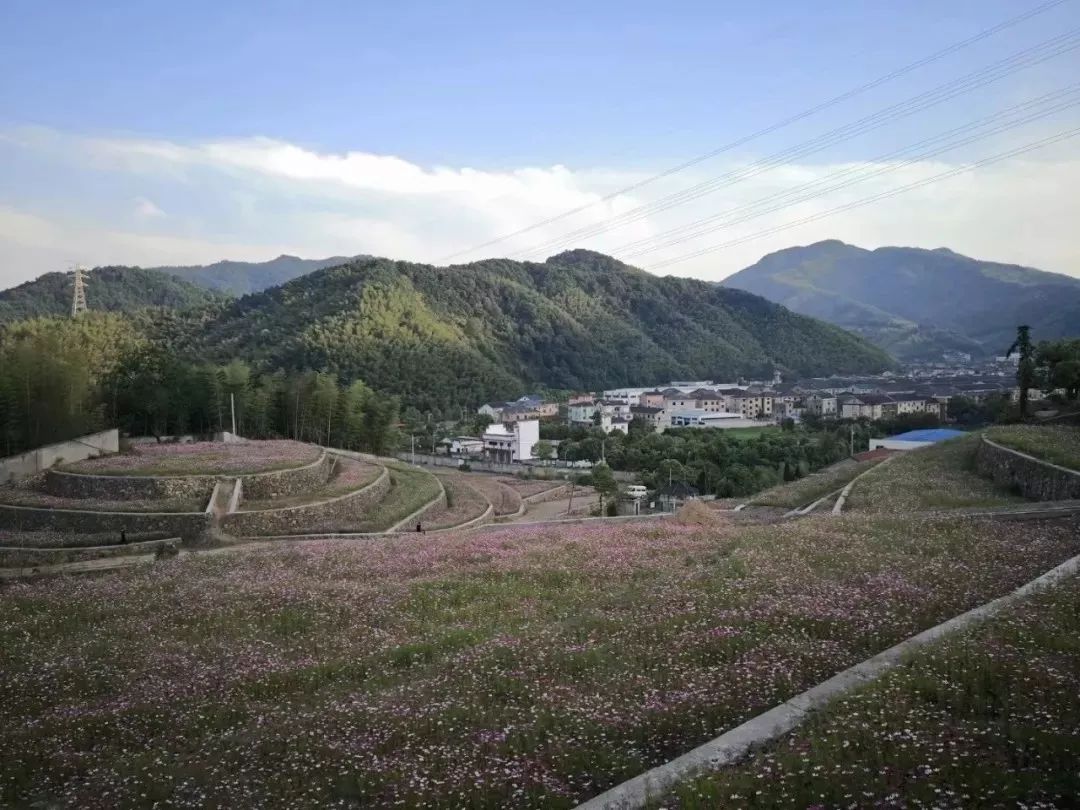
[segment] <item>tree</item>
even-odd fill
[[[1017,329],[1017,337],[1006,353],[1006,357],[1011,356],[1015,351],[1018,355],[1017,380],[1019,388],[1019,407],[1021,419],[1027,417],[1029,390],[1034,384],[1036,379],[1036,369],[1034,359],[1034,351],[1030,336],[1030,326],[1021,324]]]
[[[1035,361],[1044,388],[1053,389],[1063,389],[1066,400],[1076,400],[1080,394],[1080,339],[1053,341],[1041,341],[1038,346]]]
[[[555,455],[555,450],[553,445],[547,440],[541,440],[534,445],[533,452],[537,459],[545,462],[551,460]]]
[[[591,469],[592,485],[600,495],[602,503],[606,497],[609,502],[614,501],[617,497],[619,488],[616,480],[610,467],[604,463],[598,463]]]

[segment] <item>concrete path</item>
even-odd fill
[[[567,517],[567,509],[571,501],[567,498],[529,503],[524,513],[505,521],[506,523],[539,522],[558,519]],[[593,507],[599,505],[599,496],[594,493],[586,496],[576,494],[572,503],[574,514],[582,513],[588,515]]]
[[[679,757],[629,780],[579,805],[576,810],[629,810],[646,807],[660,800],[679,783],[739,761],[751,751],[778,739],[799,725],[814,711],[822,708],[835,699],[867,684],[900,664],[910,655],[929,643],[993,617],[1004,608],[1042,588],[1049,587],[1080,572],[1080,556],[1076,556],[1009,594],[966,612],[920,633],[856,665]]]

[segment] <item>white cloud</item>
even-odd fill
[[[166,216],[165,212],[152,201],[144,197],[137,197],[135,200],[134,213],[137,218],[144,219],[152,219],[164,217]]]
[[[124,214],[100,209],[91,198],[77,215],[35,209],[32,217],[16,205],[0,210],[0,287],[51,268],[62,248],[66,262],[156,264],[203,262],[225,258],[264,259],[285,252],[308,256],[366,253],[430,262],[574,208],[583,211],[457,260],[509,254],[555,241],[570,231],[590,226],[738,166],[705,164],[633,192],[605,199],[608,194],[643,178],[643,173],[609,168],[525,167],[503,171],[420,166],[398,157],[357,152],[330,154],[271,139],[255,138],[188,143],[134,138],[86,138],[39,130],[0,133],[0,145],[30,151],[66,170],[101,172],[142,186],[154,196],[136,199],[136,217],[156,233],[127,233],[116,229]],[[970,255],[1080,275],[1080,252],[1072,232],[1080,216],[1080,161],[1068,141],[1043,153],[998,164],[899,196],[744,243],[666,268],[662,271],[718,280],[774,250],[833,237],[868,247],[890,244],[950,248]],[[949,169],[949,164],[925,162],[902,167],[856,164],[782,166],[692,202],[574,244],[608,252],[705,216],[727,211],[840,170],[896,169],[864,183],[714,232],[700,239],[633,259],[643,266],[704,246],[732,241]],[[529,255],[539,259],[562,248],[557,245]]]

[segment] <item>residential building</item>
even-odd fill
[[[727,411],[736,413],[746,419],[769,419],[773,416],[774,394],[766,392],[753,392],[748,390],[731,393],[727,395],[728,401]]]
[[[478,409],[478,413],[489,416],[494,421],[508,422],[557,416],[558,412],[558,404],[554,402],[547,402],[535,395],[526,395],[514,401],[485,403]]]
[[[657,408],[662,409],[664,405],[664,395],[662,391],[655,389],[653,390],[644,392],[640,395],[638,404],[643,407],[652,408]]]
[[[492,424],[483,435],[484,453],[496,462],[510,463],[532,459],[534,446],[539,440],[539,421],[535,419]]]
[[[637,406],[631,406],[631,415],[632,419],[637,419],[651,426],[655,431],[661,431],[670,425],[667,411],[662,407],[653,407],[641,405]]]
[[[480,438],[464,436],[457,436],[443,439],[439,442],[440,446],[444,447],[448,455],[476,455],[481,454],[484,450],[484,441]]]
[[[836,396],[827,394],[820,394],[807,396],[804,400],[805,404],[806,412],[818,416],[827,418],[837,416],[838,412],[838,401]]]
[[[632,417],[631,410],[633,406],[623,401],[603,399],[592,403],[578,403],[568,407],[568,421],[571,426],[586,427],[598,427],[606,433],[616,430],[626,433]]]

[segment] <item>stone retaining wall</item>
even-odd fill
[[[79,548],[63,547],[38,548],[28,547],[0,547],[0,567],[25,568],[49,565],[54,565],[115,557],[156,553],[160,549],[167,547],[177,548],[182,540],[178,537],[130,543],[125,545],[93,546]]]
[[[1012,489],[1027,498],[1039,501],[1051,501],[1080,499],[1080,473],[1036,458],[1027,454],[1002,446],[983,436],[976,452],[975,466],[978,473],[993,480],[998,485]]]
[[[202,512],[155,513],[151,512],[112,512],[39,508],[0,504],[0,527],[24,531],[46,530],[92,534],[125,531],[134,534],[154,533],[180,537],[186,542],[196,542],[210,526],[210,515]]]
[[[48,493],[63,497],[109,500],[156,500],[209,498],[217,482],[222,478],[236,478],[211,474],[180,476],[121,476],[84,474],[51,469],[46,472],[45,488]],[[242,476],[244,496],[257,500],[300,495],[313,490],[326,483],[333,461],[324,453],[317,460],[301,467]]]
[[[69,463],[119,451],[119,438],[117,428],[104,431],[76,438],[68,441],[44,446],[17,456],[0,459],[0,483],[11,481],[36,474],[58,463],[65,462]]]
[[[390,473],[384,468],[379,477],[372,483],[356,491],[321,502],[284,508],[236,512],[225,515],[222,519],[222,528],[228,533],[239,536],[280,535],[324,531],[361,521],[370,507],[384,498],[390,487]],[[251,495],[245,482],[245,496]]]
[[[257,474],[241,476],[244,497],[253,500],[267,500],[277,497],[292,497],[312,492],[327,483],[334,463],[333,458],[324,451],[316,461],[302,467]]]

